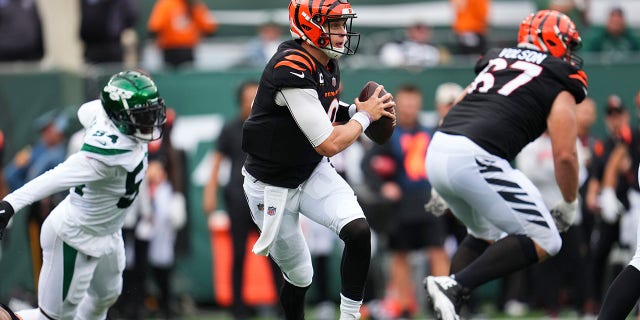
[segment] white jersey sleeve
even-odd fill
[[[37,177],[18,189],[6,196],[4,200],[10,203],[16,212],[33,203],[50,195],[93,181],[99,180],[111,173],[109,168],[99,161],[87,157],[81,154],[74,154],[62,163],[52,169]]]
[[[297,124],[311,143],[313,147],[317,147],[328,138],[333,130],[333,126],[318,97],[317,91],[313,89],[285,88],[279,91],[275,98],[276,104],[288,107]]]

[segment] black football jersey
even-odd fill
[[[546,122],[554,100],[561,91],[569,91],[578,103],[584,99],[587,93],[587,76],[582,70],[547,53],[521,48],[490,49],[478,62],[475,67],[476,77],[463,100],[453,107],[446,116],[439,130],[448,134],[464,135],[489,152],[510,161],[514,159],[523,147],[541,135],[547,128]]]
[[[348,112],[339,106],[339,93],[340,75],[337,61],[332,59],[326,67],[305,51],[297,40],[289,40],[281,44],[276,53],[268,63],[263,72],[249,118],[244,122],[243,131],[242,148],[248,155],[245,164],[246,170],[257,179],[269,184],[289,188],[295,188],[307,179],[322,158],[315,150],[310,142],[297,124],[287,106],[278,106],[275,102],[276,93],[283,88],[313,89],[317,91],[321,104],[329,115],[331,121],[338,122],[348,120]]]

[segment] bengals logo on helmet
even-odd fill
[[[532,13],[521,22],[518,35],[518,44],[530,44],[538,48],[539,51],[547,52],[556,57],[571,62],[578,67],[582,67],[582,59],[573,54],[580,48],[582,41],[577,30],[574,22],[566,15],[558,11],[552,10],[541,10],[536,13]]]
[[[336,59],[343,55],[351,55],[356,53],[359,42],[359,34],[351,32],[352,22],[356,15],[352,8],[350,3],[346,0],[291,0],[289,7],[289,13],[290,31],[294,39],[301,39],[311,45],[320,49],[324,52],[331,58]],[[333,47],[329,37],[333,34],[325,27],[328,20],[339,20],[344,19],[346,23],[346,34],[341,34],[347,37],[346,42],[340,47]]]

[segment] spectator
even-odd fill
[[[126,30],[134,27],[138,19],[139,13],[138,2],[134,0],[81,0],[80,4],[81,10],[80,33],[80,37],[84,45],[84,56],[85,62],[90,64],[113,63],[122,63],[124,60],[124,53],[122,41],[122,35]]]
[[[36,0],[2,0],[0,3],[0,40],[0,62],[21,61],[37,61],[43,58],[44,52],[43,34],[41,20]]]
[[[235,319],[243,319],[249,316],[248,306],[244,301],[242,293],[244,285],[243,278],[247,238],[250,232],[258,230],[251,217],[250,211],[242,189],[243,177],[241,170],[247,155],[241,150],[242,125],[249,115],[252,103],[258,87],[257,83],[253,81],[246,81],[239,86],[236,97],[239,109],[238,116],[225,124],[217,140],[217,149],[213,157],[213,168],[208,182],[203,191],[203,209],[206,214],[214,212],[218,206],[217,202],[220,168],[222,161],[226,159],[231,163],[230,179],[223,191],[223,195],[231,226],[231,233],[233,252],[232,284],[233,288],[233,300],[232,313]],[[277,288],[281,283],[281,275],[276,265],[272,263],[272,270]]]
[[[148,250],[148,263],[152,273],[152,277],[158,289],[158,308],[163,319],[171,319],[173,315],[172,285],[171,287],[172,272],[175,262],[175,243],[177,232],[182,226],[185,220],[186,210],[183,203],[177,206],[174,202],[174,190],[168,178],[166,167],[166,160],[162,154],[156,154],[149,162],[147,177],[149,186],[148,190],[151,202],[151,211],[150,220],[144,221],[150,224],[149,228],[151,232]]]
[[[5,169],[6,178],[10,191],[14,191],[33,179],[61,163],[66,159],[65,132],[68,122],[66,115],[52,111],[38,118],[36,124],[39,130],[40,139],[33,147],[29,145],[19,151]],[[51,210],[64,198],[60,192],[36,201],[28,207],[27,229],[30,246],[33,272],[36,289],[42,260],[42,254],[40,246],[40,228]]]
[[[640,247],[637,246],[640,241],[640,223],[636,228],[636,247],[634,255],[627,265],[617,276],[611,284],[606,293],[602,307],[599,314],[599,319],[605,320],[622,319],[628,316],[640,297],[640,286],[637,285],[640,281]],[[636,150],[630,149],[631,155],[634,160],[632,164],[632,169],[638,170],[638,157]],[[640,90],[635,96],[636,107],[640,109]],[[634,184],[636,187],[640,182],[637,179]],[[634,191],[637,198],[637,190]],[[634,137],[638,136],[636,131]]]
[[[435,109],[438,115],[439,119],[439,125],[451,108],[455,103],[457,99],[463,92],[463,88],[459,85],[455,83],[450,82],[446,82],[439,85],[436,90],[435,95]]]
[[[194,63],[194,50],[200,42],[203,35],[211,35],[217,30],[218,24],[206,5],[202,0],[157,0],[151,12],[147,27],[152,36],[157,38],[157,45],[162,51],[163,57],[165,64],[171,67],[178,67],[186,63]]]
[[[0,197],[3,197],[9,193],[9,188],[6,182],[2,165],[3,163],[3,159],[5,143],[5,138],[4,134],[2,130],[0,130]]]
[[[382,46],[379,54],[381,62],[386,66],[393,67],[432,67],[441,63],[443,59],[439,48],[431,44],[432,31],[430,27],[423,23],[414,23],[405,28],[405,38],[401,40],[389,42]]]
[[[640,41],[626,23],[623,9],[620,7],[615,7],[610,10],[606,23],[604,27],[593,27],[589,35],[585,40],[585,51],[601,53],[604,59],[611,61],[619,61],[623,60],[633,53],[640,52]]]
[[[610,95],[607,100],[605,115],[605,123],[608,131],[608,135],[603,142],[597,142],[593,148],[593,156],[590,163],[588,184],[585,199],[585,203],[589,211],[596,214],[592,232],[593,236],[591,243],[589,261],[587,265],[587,284],[585,310],[590,314],[597,314],[604,291],[608,258],[614,244],[618,242],[620,231],[617,213],[618,210],[625,210],[617,203],[628,204],[626,179],[620,179],[614,188],[606,188],[602,185],[605,174],[605,169],[614,149],[619,145],[631,143],[632,134],[631,134],[629,114],[618,95]],[[616,207],[602,206],[606,203],[614,203]]]
[[[244,64],[255,67],[264,67],[266,64],[276,51],[279,44],[283,42],[282,31],[281,27],[277,24],[273,22],[269,22],[259,26],[257,36],[249,41],[246,46],[245,53],[246,51],[246,56],[243,62]]]
[[[450,0],[453,7],[455,16],[453,26],[453,30],[456,38],[457,48],[456,54],[469,55],[476,55],[481,54],[486,50],[487,44],[487,40],[486,36],[489,24],[489,11],[491,0]]]
[[[436,276],[447,275],[449,268],[449,259],[444,249],[445,231],[444,220],[430,213],[424,213],[424,205],[429,199],[430,187],[424,162],[432,131],[419,123],[418,117],[422,107],[422,94],[416,86],[407,84],[400,87],[395,94],[398,122],[391,138],[386,144],[371,148],[363,160],[365,175],[377,189],[380,196],[393,203],[390,214],[393,212],[394,217],[390,222],[394,224],[388,235],[388,245],[391,257],[389,270],[390,274],[387,289],[387,298],[393,302],[389,310],[392,317],[411,318],[417,314],[416,289],[413,285],[409,256],[412,251],[424,250],[429,262],[429,273]],[[384,162],[391,162],[390,169],[381,169]]]
[[[568,15],[576,24],[577,29],[586,31],[590,24],[588,13],[591,0],[535,0],[537,9],[541,10],[545,9],[556,10]]]

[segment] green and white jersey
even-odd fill
[[[127,210],[138,194],[138,188],[146,173],[147,163],[147,144],[123,134],[116,128],[103,110],[99,99],[84,104],[78,113],[86,113],[91,110],[90,121],[82,121],[87,126],[83,145],[80,151],[74,154],[61,164],[31,181],[5,198],[17,211],[32,203],[55,193],[69,189],[69,195],[49,216],[56,231],[65,242],[90,255],[101,255],[111,250],[94,238],[105,237],[104,241],[108,243],[110,238],[119,237],[124,218]]]

